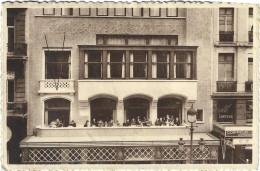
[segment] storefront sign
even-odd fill
[[[226,100],[224,101],[218,101],[217,116],[217,121],[220,122],[233,122],[234,111],[235,105],[234,106],[234,101]]]
[[[238,131],[235,130],[233,131],[226,131],[226,137],[252,137],[252,131],[250,130],[236,130]]]

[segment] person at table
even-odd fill
[[[97,124],[98,124],[98,127],[103,127],[103,121],[100,119]]]
[[[56,125],[55,123],[56,127],[63,127],[63,126],[62,122],[58,119],[56,121]]]
[[[130,126],[130,121],[127,117],[126,122],[123,123],[123,126]]]
[[[160,126],[160,123],[158,117],[155,122],[155,126]]]
[[[180,122],[178,117],[176,117],[175,121],[175,125],[180,126]]]
[[[152,122],[151,121],[147,119],[146,122],[146,126],[152,126]]]
[[[133,117],[130,124],[132,125],[130,126],[136,125],[136,121]]]
[[[84,127],[89,127],[89,120],[87,120],[84,125]]]
[[[114,122],[112,118],[108,123],[108,127],[112,127],[114,124]]]
[[[159,126],[164,126],[165,124],[165,123],[162,117],[159,119]]]
[[[69,125],[71,127],[76,127],[76,124],[73,119]]]
[[[108,127],[108,125],[107,121],[105,121],[104,126],[104,127]]]
[[[138,126],[142,126],[142,122],[141,122],[140,118],[137,118],[136,125]]]
[[[147,117],[143,117],[143,120],[141,121],[143,126],[147,126],[147,121],[149,121],[145,118]]]
[[[165,125],[168,126],[170,126],[171,120],[169,116],[170,115],[166,115]]]
[[[113,125],[114,126],[120,126],[120,124],[118,120],[115,120],[115,121]]]
[[[91,127],[97,127],[97,122],[95,118],[93,118],[91,122]]]

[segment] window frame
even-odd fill
[[[101,59],[100,57],[101,61],[99,62],[89,62],[89,58],[88,61],[87,63],[85,60],[85,53],[89,53],[88,52],[93,50],[87,50],[85,51],[84,52],[84,79],[91,79],[96,80],[105,78],[104,77],[104,73],[103,68],[104,64],[103,53],[105,53],[101,50],[96,50],[99,51],[100,51],[101,55]],[[88,77],[86,77],[85,72],[86,74],[85,68],[86,70],[86,65],[87,65],[89,69],[89,64],[100,64],[100,78],[89,77],[89,71],[88,73]],[[89,55],[87,56],[89,57]]]
[[[63,10],[66,9],[68,9],[66,8],[61,8],[61,16],[73,16],[73,8],[68,8],[69,9],[70,10],[70,14],[63,14]]]
[[[160,14],[156,16],[152,16],[151,14],[151,10],[152,8],[150,8],[149,9],[149,17],[161,17],[161,8],[159,8],[158,7],[159,13]],[[154,9],[158,9],[157,8],[153,8]]]
[[[149,59],[148,53],[150,53],[146,50],[130,50],[129,53],[130,56],[131,52],[137,51],[141,51],[146,52],[146,62],[134,62],[134,54],[133,57],[133,61],[132,63],[130,59],[129,64],[130,72],[129,75],[130,73],[129,78],[132,79],[143,79],[147,80],[148,78],[149,71],[148,70],[149,61],[148,57]],[[144,64],[146,67],[145,77],[134,77],[134,64]],[[132,65],[132,69],[133,71],[132,70],[133,74],[131,78],[131,63]]]
[[[151,63],[152,67],[152,79],[161,80],[159,79],[164,80],[169,80],[170,78],[170,69],[171,71],[170,66],[171,68],[170,64],[171,65],[170,59],[171,61],[170,52],[170,51],[152,51],[152,56],[154,53],[154,52],[156,53],[156,62],[152,61]],[[167,66],[167,77],[165,78],[158,78],[158,67],[157,69],[158,65],[156,64],[166,64]],[[168,61],[164,62],[158,62],[157,55],[157,53],[161,53],[160,52],[166,53],[168,58]],[[155,66],[156,68],[156,75],[155,79],[153,76],[153,72],[154,72],[153,70]]]
[[[46,11],[44,10],[48,8],[43,8],[43,16],[44,15],[55,15],[55,8],[50,8],[48,9],[53,9],[53,13],[51,14],[45,14],[44,12]]]
[[[116,50],[109,50],[111,51],[107,51],[107,59],[108,59],[108,54],[112,51],[119,51],[123,53],[123,59],[124,57],[123,61],[125,62],[111,62],[111,57],[110,55],[110,60],[108,63],[108,60],[106,62],[107,68],[106,66],[107,72],[107,79],[112,79],[124,80],[126,77],[126,51],[122,50],[124,51]],[[120,76],[122,77],[121,78],[117,78],[113,77],[112,76],[110,72],[110,78],[108,76],[108,67],[110,67],[110,71],[111,71],[111,64],[118,64],[121,63],[122,68],[121,73],[125,75]],[[124,72],[122,71],[123,69],[123,65],[124,67]]]
[[[168,13],[169,8],[166,8],[166,17],[178,17],[178,8],[176,8],[176,16],[173,16],[169,15],[169,11]]]
[[[190,66],[190,78],[177,78],[177,71],[173,73],[173,79],[178,80],[191,80],[193,79],[194,65],[193,67],[194,63],[193,57],[194,53],[193,55],[192,51],[180,51],[176,50],[178,51],[174,51],[174,57],[176,54],[176,62],[173,58],[172,60],[173,60],[172,64],[174,65],[170,67],[173,69],[171,70],[174,70],[174,66],[178,67],[177,66],[177,64],[181,64],[184,65],[184,68],[186,64],[189,64]],[[177,62],[177,53],[181,53],[179,52],[186,53],[191,53],[191,57],[190,61],[191,59],[190,63],[186,62]]]
[[[79,16],[91,16],[91,8],[87,8],[85,9],[89,9],[89,14],[87,15],[82,15],[81,13],[81,9],[83,8],[79,8]]]
[[[202,119],[203,120],[198,120],[197,116],[196,119],[196,123],[204,123],[204,110],[202,109],[197,109],[198,114],[197,115],[198,117],[199,111],[201,111]]]
[[[96,16],[109,16],[109,8],[103,8],[106,9],[106,14],[102,15],[104,14],[100,15],[99,13],[99,9],[101,8],[96,8]]]
[[[235,78],[235,55],[234,53],[218,53],[218,80],[216,81],[233,81],[237,80]],[[232,66],[232,78],[233,76],[232,80],[227,80],[226,71],[225,74],[225,78],[222,80],[219,79],[219,66],[220,62],[219,61],[220,55],[224,55],[225,60],[227,56],[227,55],[231,55],[232,54],[233,59]],[[224,65],[225,63],[225,67],[226,69],[226,64],[231,64],[231,62],[223,62]]]

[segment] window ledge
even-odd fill
[[[198,82],[198,80],[188,80],[182,79],[184,80],[136,80],[132,79],[122,80],[91,80],[86,79],[82,80],[76,80],[79,82]]]
[[[133,19],[186,19],[186,17],[160,17],[156,16],[158,17],[148,16],[145,17],[141,16],[81,16],[65,15],[37,15],[34,17],[45,17],[62,18],[116,18]]]

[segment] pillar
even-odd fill
[[[80,116],[84,116],[87,118],[85,119],[91,121],[90,108],[89,101],[87,100],[82,100],[84,101],[79,101],[79,114]],[[85,124],[85,121],[84,122]]]
[[[124,122],[124,114],[125,116],[124,111],[124,104],[123,100],[118,100],[117,109],[117,117],[116,118],[120,124],[121,126]]]
[[[158,100],[154,100],[150,103],[152,103],[150,109],[151,109],[150,112],[150,118],[149,119],[151,120],[152,124],[154,124],[157,118],[157,108]]]
[[[235,117],[235,121],[236,125],[245,125],[246,123],[246,100],[237,100],[236,103],[236,107],[235,111],[236,111]]]

